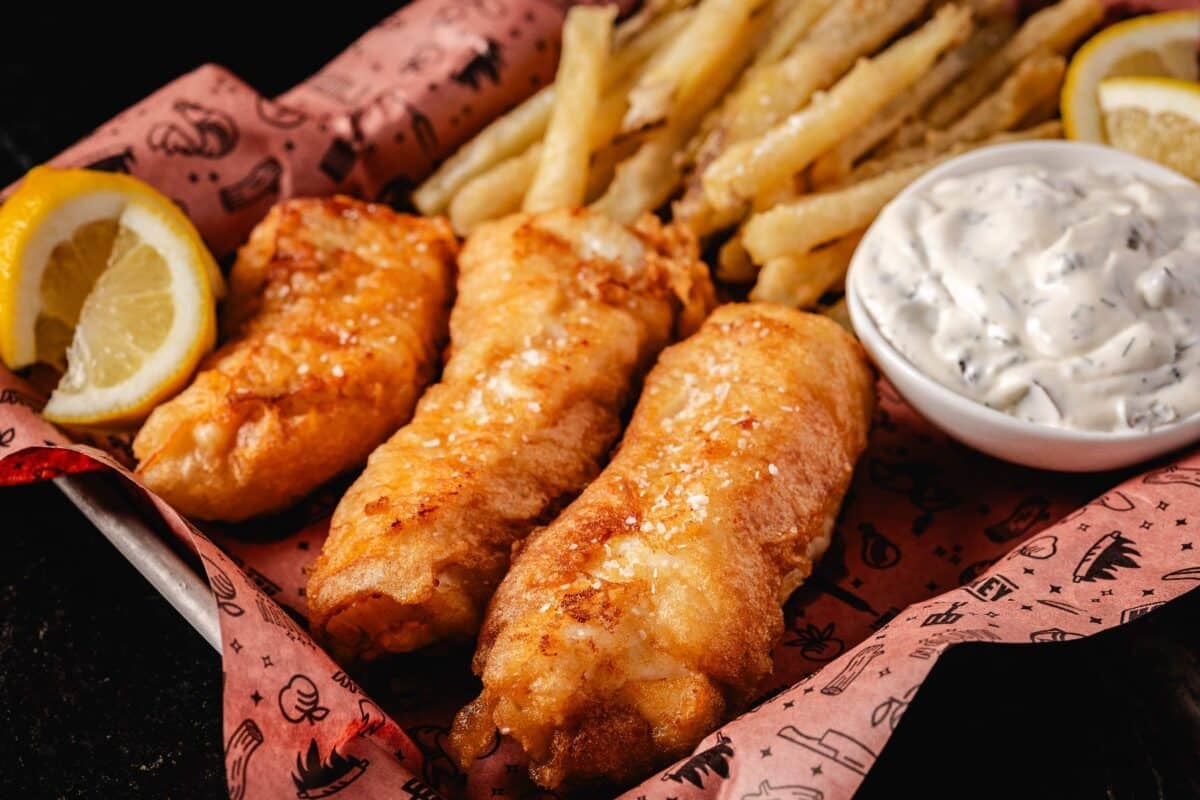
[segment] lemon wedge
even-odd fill
[[[1200,82],[1157,77],[1108,78],[1100,84],[1098,94],[1107,141],[1114,146],[1161,163],[1196,180],[1200,180]]]
[[[11,369],[42,361],[66,370],[42,414],[53,422],[77,426],[117,427],[136,423],[184,384],[215,340],[215,298],[223,288],[218,268],[192,224],[172,202],[135,178],[118,174],[39,167],[32,170],[0,210],[0,356]]]
[[[1098,86],[1107,78],[1129,76],[1158,76],[1191,80],[1200,78],[1196,55],[1197,41],[1200,37],[1200,10],[1185,10],[1139,16],[1109,27],[1086,42],[1072,59],[1066,75],[1061,97],[1061,109],[1065,132],[1068,138],[1097,142],[1106,142],[1098,100]]]

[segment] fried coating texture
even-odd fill
[[[371,455],[367,468],[336,508],[329,536],[311,574],[306,593],[313,631],[339,656],[365,658],[418,648],[438,640],[474,637],[488,599],[508,568],[511,545],[566,504],[597,474],[621,428],[621,419],[646,369],[679,328],[693,328],[712,306],[713,290],[691,235],[648,218],[630,230],[599,214],[579,209],[515,216],[481,227],[469,237],[461,253],[458,295],[452,314],[450,355],[441,381],[423,396],[413,420]]]
[[[824,553],[856,460],[866,445],[874,399],[873,376],[858,343],[831,320],[779,306],[744,304],[719,307],[695,336],[666,350],[651,373],[619,450],[605,470],[553,523],[529,536],[487,610],[473,664],[484,691],[456,717],[451,741],[464,766],[489,747],[497,729],[522,745],[530,760],[530,776],[546,789],[635,780],[690,751],[707,733],[746,706],[772,668],[771,651],[783,632],[782,604]]]
[[[133,442],[140,479],[184,514],[203,519],[234,521],[284,509],[335,475],[364,462],[370,451],[409,419],[422,389],[432,380],[446,331],[457,243],[447,222],[398,214],[383,206],[339,197],[291,200],[274,207],[241,249],[230,278],[230,296],[223,320],[229,341],[205,360],[189,388],[154,410]]]

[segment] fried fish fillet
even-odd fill
[[[483,683],[482,694],[456,717],[451,740],[464,765],[489,747],[497,729],[522,745],[530,760],[530,776],[545,788],[634,779],[691,750],[703,736],[748,704],[772,668],[770,653],[784,631],[781,606],[825,551],[856,460],[865,447],[874,400],[873,377],[860,346],[833,321],[779,306],[752,304],[719,307],[695,336],[667,350],[650,374],[620,448],[606,469],[553,523],[529,536],[495,595],[482,626],[474,666]]]
[[[691,235],[647,217],[632,230],[587,210],[562,210],[539,215],[518,215],[481,227],[469,237],[461,253],[458,294],[451,318],[450,355],[441,381],[423,396],[413,420],[371,455],[367,468],[336,507],[329,536],[311,574],[306,592],[312,628],[340,656],[365,658],[418,648],[437,640],[473,638],[489,597],[508,567],[511,546],[568,502],[597,474],[621,427],[621,419],[645,370],[679,330],[693,329],[712,306],[712,286]]]
[[[231,291],[224,322],[231,339],[205,361],[190,387],[152,413],[133,442],[141,480],[181,512],[202,519],[236,521],[285,508],[337,474],[363,462],[371,450],[410,418],[418,396],[433,376],[446,329],[457,243],[447,222],[402,215],[381,206],[337,197],[291,200],[273,208],[240,251],[230,279]]]

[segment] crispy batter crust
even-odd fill
[[[693,327],[712,305],[712,288],[691,236],[647,218],[632,230],[583,209],[532,216],[519,215],[482,227],[469,238],[461,254],[458,296],[451,320],[451,353],[441,382],[423,396],[413,421],[372,454],[367,469],[342,499],[306,590],[313,630],[341,656],[369,658],[388,652],[411,650],[445,638],[473,638],[490,595],[507,570],[511,545],[550,517],[594,478],[620,430],[622,416],[644,371],[681,325]]]
[[[276,206],[252,233],[232,270],[230,299],[223,320],[230,341],[208,358],[188,389],[153,412],[134,441],[140,479],[177,509],[197,518],[235,521],[285,508],[327,480],[365,460],[370,451],[410,417],[419,394],[434,374],[439,344],[444,341],[457,243],[447,222],[397,214],[382,206],[339,197],[293,200]]]
[[[825,550],[856,460],[865,446],[874,399],[873,377],[860,346],[833,321],[779,306],[757,304],[720,307],[692,338],[665,351],[648,379],[619,451],[603,472],[559,518],[529,537],[487,610],[474,663],[483,681],[483,694],[456,717],[452,741],[465,765],[489,745],[496,729],[516,739],[528,753],[533,780],[548,788],[599,781],[628,782],[689,751],[703,736],[746,705],[771,669],[770,653],[783,631],[781,605]]]

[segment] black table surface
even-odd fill
[[[0,489],[0,796],[215,798],[224,796],[220,718],[220,658],[51,485]],[[1121,629],[1079,641],[1039,647],[968,645],[953,649],[941,660],[859,793],[860,797],[1200,798],[1200,592]],[[193,10],[168,5],[145,27],[132,10],[97,3],[75,11],[49,5],[5,13],[5,51],[0,57],[0,185],[6,184],[160,85],[206,61],[222,63],[267,95],[282,91],[309,74],[398,4],[357,2],[336,7],[209,2]]]

